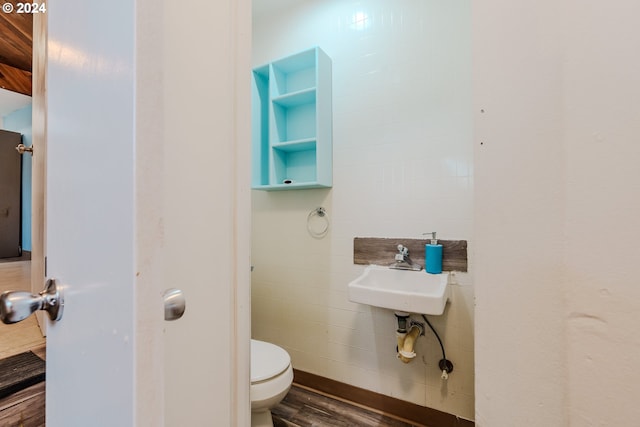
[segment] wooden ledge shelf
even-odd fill
[[[397,246],[401,244],[409,249],[409,254],[414,263],[419,264],[424,268],[425,252],[425,246],[431,239],[389,238],[365,237],[356,237],[354,240],[354,264],[367,265],[371,264],[382,265],[389,265],[393,263],[395,255],[398,251]],[[452,271],[467,272],[468,267],[467,252],[467,240],[444,240],[438,239],[438,243],[443,246],[443,256],[442,267],[443,271]]]

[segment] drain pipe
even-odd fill
[[[410,317],[410,313],[406,312],[399,311],[395,311],[394,313],[397,321],[397,332],[400,333],[406,333],[407,331],[407,327],[411,327],[410,323],[411,321]]]
[[[415,343],[418,337],[424,333],[424,328],[418,323],[413,323],[410,330],[405,339],[403,345],[398,352],[398,357],[402,362],[407,363],[411,362],[416,356],[414,349]]]
[[[410,317],[410,314],[405,312],[395,312],[398,326],[396,333],[397,341],[397,356],[402,362],[407,363],[411,362],[416,356],[414,349],[415,343],[418,337],[424,334],[424,327],[421,323],[413,321]],[[407,328],[409,329],[407,333]]]
[[[400,349],[403,349],[405,340],[407,335],[407,326],[410,320],[410,314],[405,312],[400,312],[396,311],[394,313],[396,317],[397,325],[396,335],[397,339],[397,344],[396,349],[398,358],[400,357],[399,353]]]

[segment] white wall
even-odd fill
[[[637,55],[640,39],[636,23],[640,5],[632,0],[617,2],[615,6],[595,1],[539,2],[529,4],[492,0],[474,6],[474,84],[476,127],[474,142],[476,149],[475,241],[476,327],[476,422],[479,427],[495,427],[519,425],[572,426],[637,425],[640,414],[636,396],[640,395],[640,372],[635,365],[640,357],[640,338],[636,328],[640,317],[640,292],[637,285],[639,249],[640,186],[640,125],[640,61]]]
[[[470,1],[416,1],[391,2],[368,0],[355,4],[337,0],[299,2],[285,9],[253,19],[253,62],[256,66],[318,44],[333,60],[333,83],[334,187],[329,190],[307,190],[276,192],[253,191],[252,298],[252,336],[284,346],[291,354],[295,368],[468,418],[474,415],[473,291],[471,274],[458,273],[452,301],[444,317],[431,317],[445,343],[447,355],[456,365],[448,383],[442,383],[437,365],[441,355],[436,339],[429,333],[417,343],[419,358],[407,366],[395,358],[395,321],[392,312],[348,302],[347,283],[359,275],[364,267],[353,265],[353,237],[361,236],[421,238],[421,233],[434,230],[444,239],[471,239],[472,223],[473,167],[471,89]],[[328,236],[321,240],[313,239],[306,230],[307,214],[319,205],[326,208],[332,225]],[[367,13],[366,28],[359,30],[352,20],[357,11]]]
[[[2,117],[12,112],[20,109],[26,106],[31,104],[32,100],[31,97],[26,95],[0,88],[0,127],[2,123]]]
[[[476,127],[474,136],[475,154],[475,189],[476,369],[476,423],[482,427],[495,427],[520,425],[563,426],[564,390],[566,372],[564,340],[562,267],[564,191],[564,153],[562,145],[561,104],[561,69],[558,61],[561,45],[557,43],[558,28],[553,25],[553,12],[535,3],[527,5],[496,1],[494,7],[474,6],[474,100]]]
[[[567,340],[569,384],[569,415],[573,425],[637,425],[640,419],[640,406],[636,403],[640,392],[640,371],[637,364],[640,359],[640,289],[638,285],[640,252],[640,81],[640,35],[636,19],[640,14],[640,3],[632,0],[617,1],[614,7],[592,0],[581,2],[573,0],[568,3],[565,59],[564,64],[564,101],[565,149],[568,153],[567,164],[566,252]]]

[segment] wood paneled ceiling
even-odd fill
[[[33,17],[31,14],[5,13],[0,12],[0,87],[11,91],[20,93],[31,96],[32,92],[32,51]]]

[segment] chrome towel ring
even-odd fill
[[[310,212],[307,218],[307,229],[310,235],[315,238],[323,238],[327,233],[329,229],[330,222],[326,210],[322,207],[318,207]],[[316,216],[319,220],[315,220]]]

